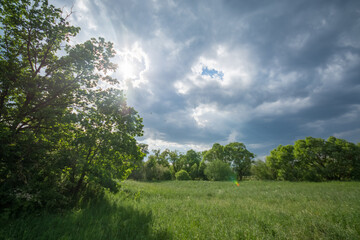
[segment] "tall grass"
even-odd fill
[[[230,182],[174,181],[150,183],[130,181],[125,181],[121,192],[115,195],[108,193],[105,199],[80,210],[69,211],[63,214],[43,214],[39,216],[33,216],[5,222],[0,229],[0,234],[6,239],[360,239],[360,182],[300,183],[249,181],[241,182],[239,187]]]

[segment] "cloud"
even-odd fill
[[[236,49],[228,49],[227,46],[221,45],[212,46],[212,47],[202,55],[198,57],[191,67],[191,72],[183,78],[175,82],[175,87],[180,94],[192,94],[199,91],[199,89],[203,89],[211,87],[217,87],[218,90],[228,95],[233,95],[239,92],[246,92],[256,82],[256,78],[254,76],[256,73],[256,66],[252,61],[252,57],[245,45]],[[203,74],[205,69],[207,72],[212,71],[217,74]]]
[[[309,136],[326,138],[331,135],[342,136],[353,141],[359,141],[360,65],[360,2],[356,0],[348,1],[314,1],[302,0],[294,2],[280,1],[235,1],[231,0],[169,1],[125,1],[75,0],[74,5],[73,24],[83,28],[75,42],[80,42],[93,37],[102,36],[113,42],[118,54],[114,61],[120,66],[115,75],[121,82],[120,87],[126,90],[129,104],[134,107],[144,119],[145,136],[138,139],[156,148],[203,149],[217,142],[224,144],[231,141],[241,141],[259,156],[264,156],[279,144],[291,144],[297,139]],[[72,0],[54,1],[59,6],[72,5]]]
[[[350,141],[359,142],[358,138],[354,138],[354,135],[359,135],[360,133],[360,128],[356,128],[358,129],[353,129],[349,131],[340,132],[334,133],[334,136],[338,138],[341,138],[350,139]]]
[[[123,80],[123,88],[128,90],[128,86],[138,88],[142,85],[148,83],[148,80],[145,75],[148,70],[149,70],[150,66],[150,60],[148,56],[144,51],[138,42],[136,42],[129,48],[125,48],[118,50],[115,59],[113,60],[118,66],[116,77]]]
[[[265,102],[260,105],[257,106],[254,111],[256,115],[261,117],[264,116],[269,116],[282,115],[296,113],[300,111],[302,109],[310,106],[311,105],[310,98],[308,97],[306,98],[282,99],[272,102]]]

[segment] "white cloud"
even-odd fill
[[[227,141],[228,143],[232,142],[236,142],[239,135],[239,134],[236,130],[232,130],[229,135]]]
[[[315,89],[314,92],[320,92],[324,90],[331,89],[335,89],[339,87],[337,86],[344,81],[344,77],[347,73],[349,69],[359,66],[360,62],[360,56],[357,54],[349,52],[338,54],[334,55],[331,59],[325,66],[317,68],[317,71],[320,77],[322,85]]]
[[[220,87],[219,91],[223,91],[231,95],[233,95],[240,91],[244,92],[250,89],[256,82],[257,67],[254,61],[254,57],[246,46],[239,47],[235,49],[230,49],[230,47],[225,44],[219,44],[210,49],[202,55],[198,57],[197,61],[192,65],[191,70],[184,79],[181,79],[175,82],[175,87],[180,94],[187,94],[190,89],[201,89],[207,86],[215,84]],[[222,74],[222,76],[218,75],[211,76],[202,74],[205,69],[214,70]]]
[[[77,25],[85,25],[87,30],[88,29],[95,31],[98,29],[97,23],[97,19],[92,15],[91,10],[89,7],[91,3],[91,1],[87,0],[76,0],[74,6],[74,10],[75,18],[72,19],[75,20],[75,21]]]
[[[175,82],[174,86],[177,90],[178,93],[183,94],[187,94],[188,92],[191,88],[191,86],[190,85],[186,83],[181,81],[176,81],[178,82]]]
[[[207,150],[211,148],[211,145],[206,144],[188,143],[181,143],[168,141],[159,139],[154,139],[149,138],[142,140],[139,142],[147,144],[149,147],[149,149],[161,149],[162,152],[166,149],[173,150],[177,150],[184,153],[185,152],[191,149],[201,152],[202,151]]]
[[[303,109],[312,105],[311,99],[310,97],[306,97],[304,98],[295,98],[283,99],[279,99],[273,102],[265,102],[258,106],[254,109],[254,114],[256,114],[256,116],[275,116],[287,114],[291,114],[296,113]]]
[[[217,112],[217,110],[215,106],[207,105],[200,105],[193,110],[192,116],[198,125],[198,126],[202,127],[206,127],[209,123],[209,119],[208,121],[209,115],[216,114]]]
[[[231,113],[224,109],[219,109],[217,105],[215,104],[200,104],[192,110],[192,115],[191,115],[196,122],[199,127],[202,128],[210,129],[214,130],[219,129],[219,125],[220,126],[224,129],[224,123],[231,121]]]
[[[161,149],[162,151],[166,149],[175,150],[177,150],[181,152],[185,152],[188,150],[192,149],[196,151],[203,151],[211,148],[211,146],[207,144],[196,143],[190,142],[186,142],[182,143],[170,141],[165,140],[165,134],[161,133],[154,129],[146,128],[144,130],[145,134],[142,140],[139,140],[139,142],[144,143],[148,145],[150,150],[153,149]]]
[[[119,80],[123,80],[123,84],[127,84],[123,88],[127,89],[127,85],[131,85],[134,87],[139,88],[141,84],[145,84],[148,83],[148,79],[146,79],[145,74],[149,70],[150,66],[150,60],[148,56],[142,48],[139,43],[140,42],[135,42],[131,47],[122,49],[117,51],[117,54],[114,60],[118,65],[117,73],[117,77]]]

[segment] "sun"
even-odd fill
[[[131,79],[136,77],[135,69],[134,65],[129,59],[125,59],[125,61],[121,62],[119,65],[119,72],[125,80],[126,79]]]
[[[148,55],[144,51],[139,45],[138,43],[134,43],[130,48],[124,48],[117,51],[117,56],[115,60],[118,66],[117,71],[117,77],[122,80],[124,84],[130,84],[134,87],[138,87],[142,84],[144,84],[148,82],[144,74],[149,70],[150,61]]]

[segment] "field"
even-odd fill
[[[245,181],[238,186],[231,182],[177,181],[148,183],[144,182],[126,181],[122,187],[122,191],[116,194],[107,194],[105,199],[81,209],[65,211],[61,214],[54,214],[46,213],[4,222],[0,228],[0,238],[5,239],[360,239],[360,182],[297,183],[285,182]]]

